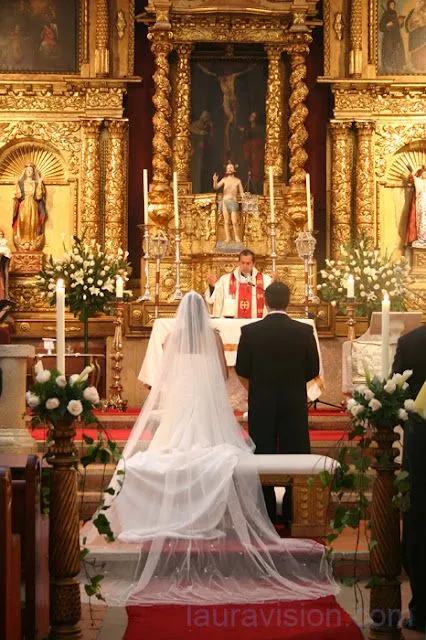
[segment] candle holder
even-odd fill
[[[356,333],[355,329],[356,325],[355,315],[356,303],[355,298],[347,298],[347,312],[348,340],[352,342],[356,339]]]
[[[314,255],[316,243],[316,240],[310,231],[301,231],[296,239],[296,247],[299,257],[303,260],[304,264],[305,288],[305,316],[309,318],[309,310],[310,294],[312,294],[310,275],[310,263]]]
[[[162,230],[160,230],[153,236],[151,236],[151,244],[152,254],[156,261],[155,295],[155,304],[154,315],[156,319],[159,317],[159,304],[160,282],[160,271],[161,261],[164,257],[167,249],[168,243],[168,238]]]
[[[174,228],[175,240],[175,255],[176,273],[176,277],[175,292],[172,300],[176,301],[180,301],[182,299],[183,295],[181,288],[180,272],[181,260],[180,252],[181,234],[182,229],[179,227]]]
[[[124,302],[122,299],[118,299],[113,303],[116,311],[114,322],[115,328],[113,342],[113,353],[111,357],[113,361],[112,372],[113,383],[110,387],[110,395],[106,404],[107,407],[117,409],[122,411],[126,411],[127,405],[127,400],[122,399],[122,395],[123,388],[121,382],[121,378],[123,354],[122,349],[123,348],[122,331],[124,311]]]
[[[151,301],[152,299],[150,291],[149,276],[149,268],[150,246],[150,237],[149,233],[150,225],[148,224],[142,224],[137,227],[142,230],[143,236],[142,243],[142,247],[144,258],[145,287],[144,294],[140,296],[136,301],[139,302]]]
[[[275,220],[269,222],[270,233],[271,243],[271,251],[272,269],[272,273],[275,274],[276,270],[276,260],[277,256],[276,249],[276,225]]]

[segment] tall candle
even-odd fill
[[[274,223],[275,221],[274,197],[274,183],[273,168],[271,165],[269,168],[269,190],[270,204],[270,208],[271,222]]]
[[[174,212],[175,228],[179,230],[179,219],[178,198],[178,191],[177,172],[173,172],[173,194],[174,208]]]
[[[385,291],[382,303],[381,325],[382,363],[382,377],[387,378],[390,371],[389,351],[390,337],[390,300],[387,292]]]
[[[148,203],[149,205],[148,198],[148,170],[144,168],[143,173],[143,224],[148,224],[149,220],[148,219]]]
[[[348,275],[347,284],[347,298],[353,298],[355,297],[354,292],[354,276],[351,274]]]
[[[56,291],[56,351],[57,357],[56,368],[61,374],[65,374],[65,287],[63,279],[59,279],[57,282]]]
[[[117,276],[116,281],[116,297],[117,299],[121,299],[123,298],[124,290],[124,281],[122,277],[121,276]]]
[[[312,212],[311,205],[311,196],[310,181],[310,177],[309,173],[305,173],[306,188],[307,210],[307,217],[308,231],[312,232],[313,228]]]

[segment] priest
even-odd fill
[[[223,275],[217,280],[214,275],[209,276],[208,281],[209,286],[205,293],[205,298],[211,309],[211,316],[216,317],[226,316],[249,319],[262,318],[266,313],[264,291],[273,280],[270,276],[262,273],[255,268],[255,255],[250,249],[244,249],[239,255],[238,267],[230,273]]]

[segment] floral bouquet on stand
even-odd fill
[[[388,293],[391,303],[391,309],[397,311],[404,311],[407,307],[407,303],[412,296],[408,286],[412,283],[408,261],[403,257],[393,261],[386,255],[381,255],[379,249],[373,247],[372,241],[365,235],[360,235],[354,243],[345,247],[341,247],[341,260],[326,260],[326,268],[320,271],[322,281],[318,286],[319,293],[323,300],[336,304],[340,313],[345,314],[347,301],[347,282],[349,274],[353,274],[355,285],[355,296],[357,300],[357,315],[370,317],[373,311],[380,311],[383,291]]]
[[[56,305],[56,284],[58,279],[62,279],[65,285],[66,303],[71,311],[84,325],[84,352],[88,354],[88,319],[100,313],[110,314],[114,311],[112,304],[116,298],[116,277],[121,276],[126,284],[130,273],[130,265],[128,261],[128,253],[119,248],[115,255],[105,253],[99,244],[93,241],[88,245],[81,240],[74,235],[72,245],[68,250],[64,244],[64,254],[61,258],[43,257],[43,265],[39,274],[38,287],[51,306]],[[131,291],[124,291],[125,299],[131,296]]]
[[[93,368],[88,366],[79,374],[73,374],[68,379],[62,374],[55,370],[42,370],[37,373],[35,382],[26,395],[27,404],[32,413],[31,422],[33,426],[42,423],[54,426],[61,422],[71,423],[78,418],[86,424],[98,422],[92,411],[99,404],[100,400],[97,388],[88,385],[89,375]]]

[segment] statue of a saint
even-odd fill
[[[11,253],[8,243],[3,230],[0,228],[0,300],[8,299],[8,290],[9,268]]]
[[[216,172],[213,176],[213,188],[217,190],[223,187],[222,211],[224,218],[225,240],[227,243],[231,242],[231,221],[235,238],[235,242],[241,243],[240,226],[240,203],[244,194],[241,180],[235,176],[235,167],[232,163],[228,163],[226,167],[226,175],[219,181]]]
[[[426,248],[426,167],[422,166],[409,176],[409,181],[414,184],[414,191],[410,207],[407,227],[406,240],[406,244],[415,247],[419,247]]]
[[[17,183],[14,200],[13,223],[14,243],[18,251],[29,251],[40,250],[44,243],[44,228],[47,215],[45,205],[46,192],[42,179],[36,167],[32,164],[27,164]]]

